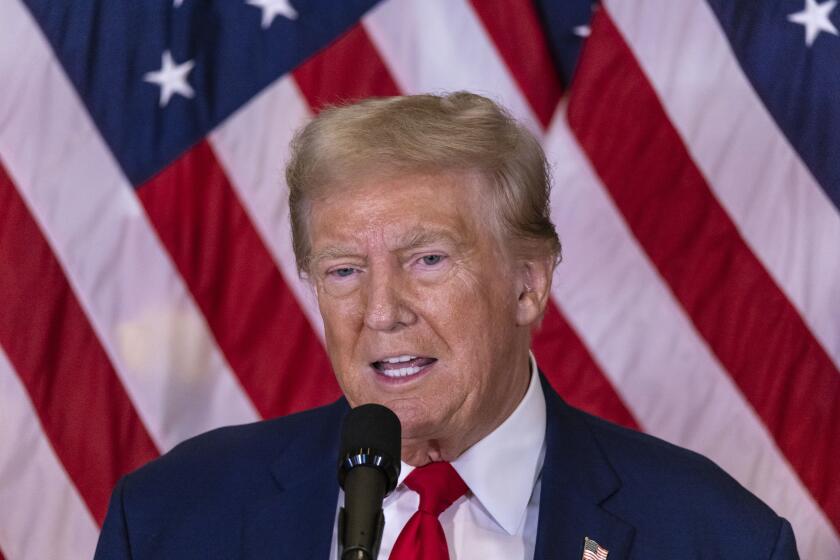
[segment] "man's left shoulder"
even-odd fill
[[[673,444],[652,435],[624,427],[580,411],[576,412],[589,428],[600,449],[607,458],[624,485],[661,487],[671,491],[685,492],[691,494],[702,491],[705,496],[711,491],[715,498],[720,490],[721,497],[729,496],[732,492],[745,494],[744,498],[758,507],[766,507],[712,460],[697,452]]]
[[[704,550],[716,549],[722,553],[728,554],[748,551],[760,558],[774,557],[783,548],[794,550],[793,536],[788,523],[713,461],[701,454],[672,444],[653,436],[616,425],[580,411],[576,412],[587,426],[620,482],[620,489],[604,504],[610,511],[629,521],[636,527],[638,544],[669,532],[679,532],[681,540],[693,548]]]

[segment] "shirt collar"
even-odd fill
[[[546,426],[546,405],[534,356],[529,351],[530,383],[522,400],[510,416],[493,431],[471,447],[451,463],[480,503],[501,527],[509,534],[515,534],[521,525],[535,485],[541,471],[544,454],[544,441]],[[404,480],[415,468],[402,461],[397,488],[401,487]],[[396,496],[392,494],[386,498],[386,503]]]

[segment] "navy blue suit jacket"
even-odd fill
[[[329,558],[338,494],[336,474],[340,424],[349,407],[343,399],[331,405],[290,416],[248,425],[219,429],[184,442],[165,455],[122,479],[115,488],[95,559],[145,559]],[[798,558],[791,526],[708,459],[649,436],[599,420],[564,403],[543,379],[547,408],[546,454],[543,470],[535,558],[580,560],[585,536],[595,540],[609,551],[608,560],[676,558],[683,559],[781,559]]]

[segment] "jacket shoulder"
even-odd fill
[[[792,541],[789,524],[714,462],[701,454],[672,444],[653,436],[622,427],[574,409],[590,431],[620,481],[620,489],[605,502],[605,507],[636,526],[636,544],[641,548],[656,548],[654,541],[669,533],[679,535],[680,546],[687,546],[689,550],[717,551],[723,557],[742,551],[752,557],[770,559],[778,542],[787,531]]]
[[[307,445],[318,444],[329,446],[334,438],[343,413],[342,402],[274,419],[241,425],[218,428],[186,440],[163,455],[126,476],[122,488],[124,500],[138,511],[164,510],[185,506],[210,506],[211,500],[225,504],[233,493],[240,500],[250,494],[259,494],[265,485],[271,482],[269,467],[287,448],[301,438],[306,438]]]
[[[249,530],[250,522],[260,518],[260,508],[268,501],[272,503],[281,490],[277,476],[282,468],[311,469],[311,459],[336,447],[338,428],[347,406],[342,400],[332,405],[272,420],[216,429],[184,441],[162,456],[122,478],[114,490],[96,554],[96,559],[125,558],[232,558],[241,554],[242,536]]]

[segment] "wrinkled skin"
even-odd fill
[[[528,351],[532,326],[539,320],[546,305],[553,266],[552,258],[526,260],[513,257],[494,220],[494,211],[477,176],[465,173],[367,179],[330,189],[329,194],[311,201],[309,220],[311,256],[309,271],[324,322],[328,353],[341,388],[352,406],[373,402],[389,406],[399,417],[403,426],[402,459],[415,467],[435,460],[452,460],[503,422],[521,401],[529,381]],[[387,377],[372,364],[391,356],[410,355],[436,359],[419,373],[398,379]]]

